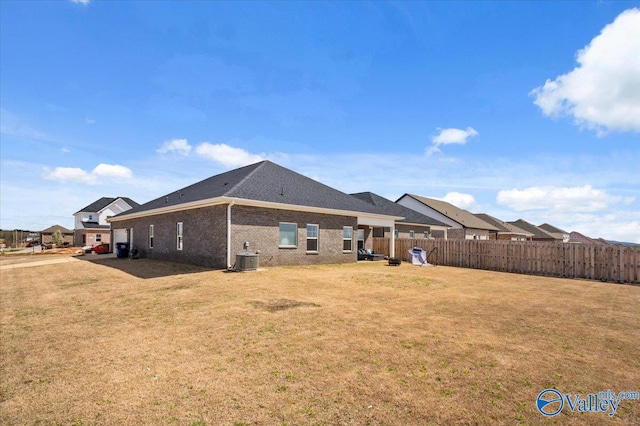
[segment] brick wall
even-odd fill
[[[324,263],[347,263],[357,261],[357,218],[349,217],[271,209],[242,206],[232,206],[232,263],[235,263],[235,254],[244,252],[243,245],[245,241],[249,242],[249,252],[260,251],[259,266],[292,265],[317,264]],[[279,230],[278,226],[280,222],[293,223],[297,224],[297,246],[293,248],[280,248],[278,244],[279,240]],[[318,253],[307,253],[306,224],[319,224]],[[343,226],[353,226],[352,253],[343,253]]]
[[[162,260],[194,264],[214,268],[226,268],[226,206],[214,206],[182,211],[117,222],[112,224],[112,228],[133,228],[133,240],[129,248],[137,248],[141,257]],[[183,222],[183,250],[177,250],[177,222]],[[154,235],[153,248],[149,248],[149,225],[154,225]]]
[[[465,239],[465,229],[461,228],[449,228],[447,232],[447,238],[450,239]]]
[[[102,243],[110,244],[111,240],[110,236],[112,232],[108,229],[104,229],[99,231],[75,230],[72,238],[74,245],[79,247],[86,246],[92,246],[97,244]],[[100,241],[97,241],[97,235],[100,235]]]
[[[398,238],[410,238],[410,231],[414,230],[414,239],[424,239],[424,231],[430,232],[430,226],[423,226],[396,224],[396,230],[398,230]]]
[[[355,262],[357,258],[357,218],[349,217],[241,206],[236,205],[231,208],[232,223],[231,254],[231,265],[235,263],[236,254],[244,252],[243,245],[245,241],[249,242],[249,252],[260,251],[259,266],[296,265],[326,263],[342,263]],[[127,220],[114,223],[112,228],[133,228],[133,242],[131,246],[139,250],[140,256],[154,259],[195,264],[213,268],[227,268],[226,252],[227,236],[227,205],[222,205]],[[279,248],[279,230],[278,226],[280,222],[297,223],[297,246],[293,248]],[[319,224],[319,249],[317,254],[307,253],[306,224]],[[352,253],[343,253],[343,226],[353,226]],[[177,250],[177,222],[183,222],[183,250]],[[149,249],[149,227],[154,224],[154,247]]]

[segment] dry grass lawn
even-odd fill
[[[0,304],[1,348],[0,371],[0,424],[124,425],[129,424],[208,425],[288,425],[609,424],[640,424],[640,401],[623,401],[612,419],[601,413],[572,413],[566,408],[550,421],[537,412],[534,403],[539,392],[552,386],[565,393],[640,391],[640,287],[442,267],[422,268],[406,264],[392,268],[382,262],[308,267],[284,267],[249,273],[230,273],[143,259],[134,261],[85,256],[83,261],[1,270]]]

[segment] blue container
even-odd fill
[[[129,249],[129,244],[127,243],[116,243],[116,248],[117,258],[126,258],[128,257]]]

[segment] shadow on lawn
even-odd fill
[[[86,255],[84,256],[77,256],[76,259],[116,269],[133,276],[144,279],[147,279],[211,271],[211,269],[194,265],[141,258],[132,260],[126,259],[122,259],[109,255]]]

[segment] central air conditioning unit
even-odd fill
[[[256,271],[258,268],[258,254],[250,253],[238,253],[236,256],[236,260],[235,271]]]

